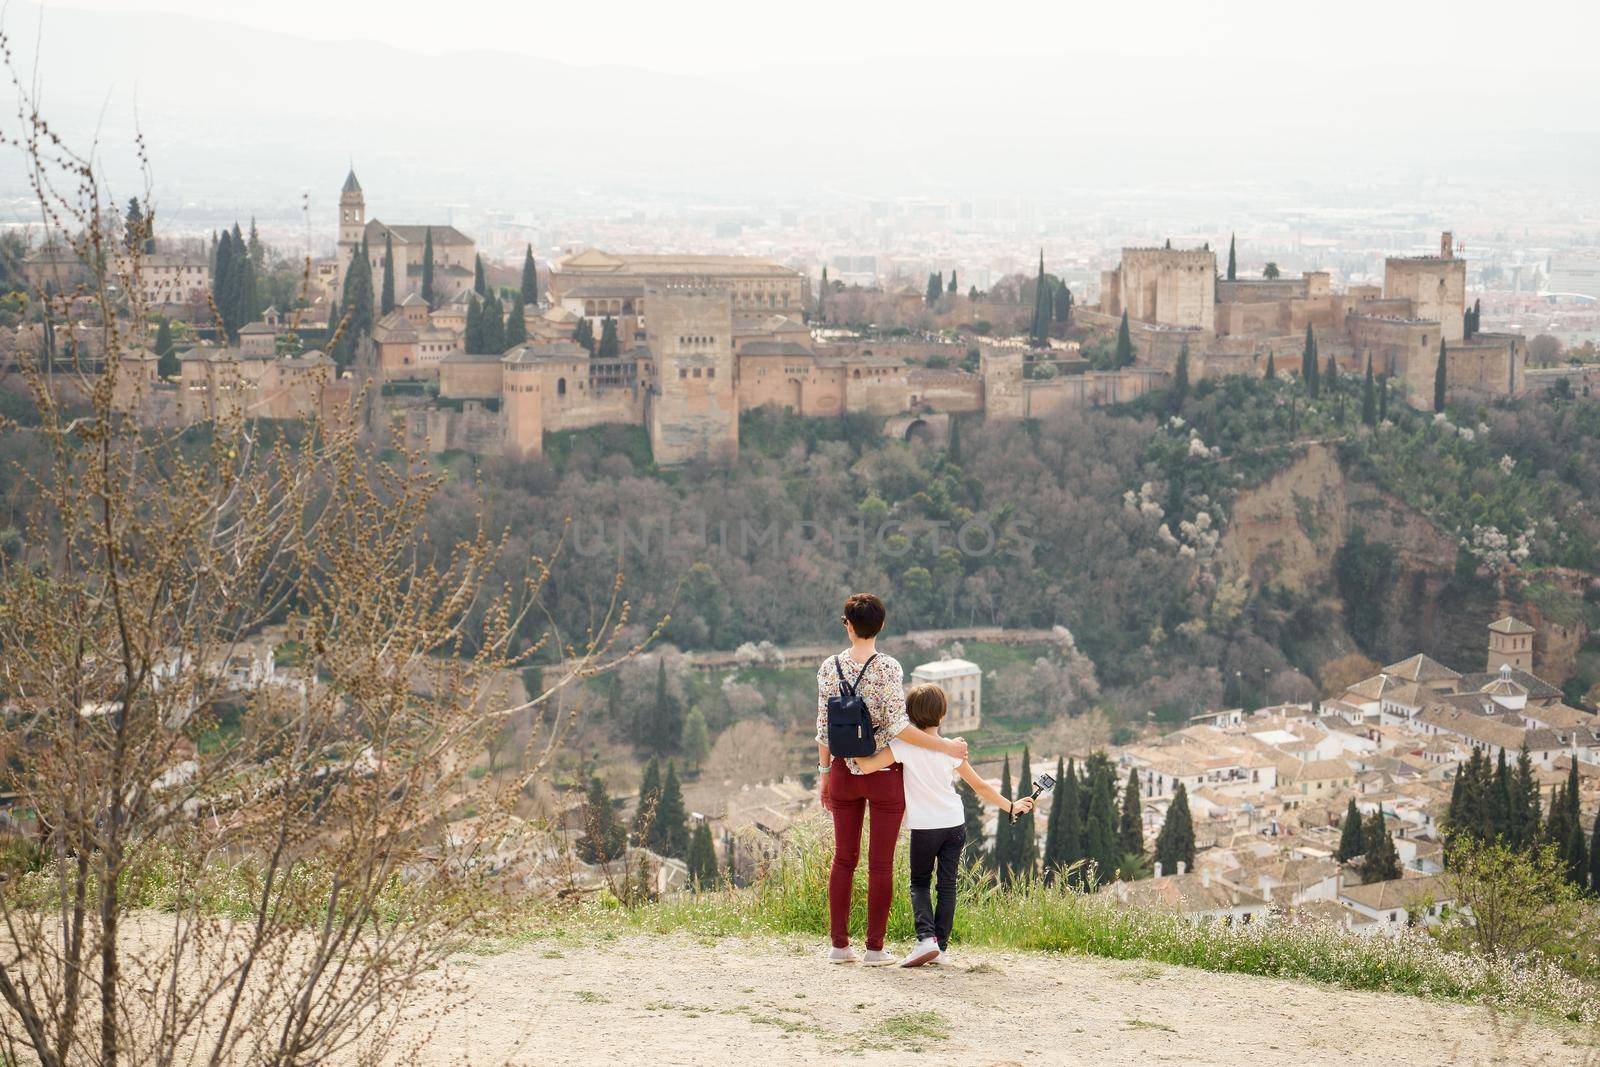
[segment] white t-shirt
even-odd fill
[[[889,740],[889,746],[896,760],[903,765],[903,783],[906,806],[906,826],[910,829],[941,829],[962,825],[965,820],[963,805],[954,787],[954,773],[962,761],[938,751],[916,747],[897,738]]]

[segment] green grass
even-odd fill
[[[950,1025],[938,1012],[929,1010],[897,1014],[884,1019],[877,1029],[883,1037],[898,1042],[909,1042],[921,1040],[944,1040],[950,1036]]]
[[[1247,925],[1200,922],[1119,904],[1112,893],[1089,894],[1032,881],[1004,888],[975,871],[965,875],[952,940],[964,947],[1089,955],[1321,983],[1346,989],[1379,991],[1538,1013],[1586,1023],[1600,1022],[1600,987],[1578,980],[1549,961],[1494,959],[1450,951],[1423,935],[1369,937],[1331,926],[1270,920]],[[684,931],[713,936],[742,936],[761,933],[822,938],[828,927],[826,888],[831,851],[820,824],[806,823],[791,833],[791,844],[762,880],[749,890],[671,898],[617,918],[637,928],[662,933]],[[902,943],[915,939],[907,894],[897,892],[891,908],[888,938]],[[853,900],[855,929],[865,925],[865,868],[861,867]],[[906,870],[906,856],[900,856],[896,870]]]

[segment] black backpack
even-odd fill
[[[827,701],[828,727],[827,735],[830,754],[841,757],[863,757],[872,755],[876,750],[874,728],[866,702],[858,695],[856,687],[876,656],[875,652],[862,667],[854,685],[846,681],[836,655],[833,660],[839,680],[839,693]]]

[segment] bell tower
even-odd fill
[[[364,195],[352,167],[345,180],[339,197],[339,210],[340,214],[338,242],[343,262],[348,262],[354,250],[362,241],[365,227]]]

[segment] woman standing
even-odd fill
[[[942,751],[957,759],[965,759],[967,747],[963,740],[938,738],[912,726],[906,716],[902,667],[895,659],[877,652],[875,645],[887,615],[882,601],[875,595],[860,592],[846,599],[842,618],[851,646],[824,661],[818,671],[818,720],[816,733],[822,806],[832,814],[834,825],[834,854],[829,878],[830,962],[843,964],[858,960],[850,946],[848,929],[854,874],[859,862],[863,820],[870,810],[871,819],[868,846],[868,897],[865,965],[882,966],[897,962],[883,947],[892,896],[895,843],[905,808],[903,782],[898,764],[874,774],[863,774],[852,759],[832,757],[827,741],[827,704],[840,693],[841,676],[866,703],[873,728],[875,750],[882,751],[893,737],[914,746]]]

